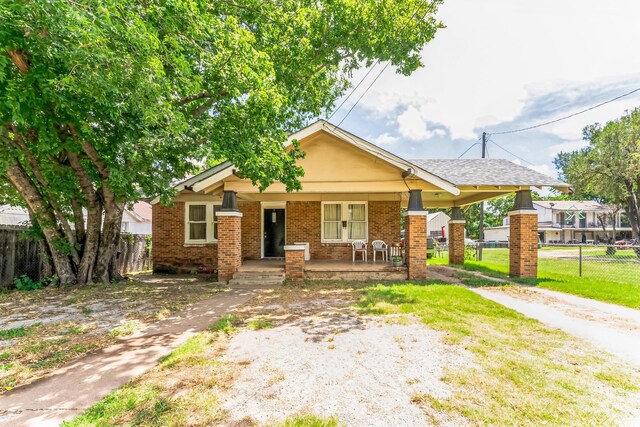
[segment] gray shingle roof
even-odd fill
[[[569,185],[558,180],[523,166],[518,165],[506,159],[416,159],[409,162],[456,185],[475,185],[536,186],[569,187]]]

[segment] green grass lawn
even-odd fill
[[[427,394],[412,395],[411,402],[423,410],[426,423],[453,425],[609,425],[624,424],[640,393],[640,371],[614,360],[581,341],[482,297],[465,288],[449,285],[424,283],[379,285],[350,289],[355,310],[352,316],[382,316],[403,314],[414,316],[428,327],[442,332],[442,342],[460,351],[470,351],[473,362],[465,366],[447,367],[442,380],[450,386],[453,395],[441,399]],[[162,360],[158,366],[110,395],[64,426],[213,425],[224,422],[225,414],[220,405],[220,394],[229,388],[241,367],[225,362],[223,355],[235,333],[252,325],[236,316],[225,316],[208,330],[194,337]],[[324,299],[329,298],[323,287],[350,286],[333,282],[329,284],[308,284],[282,289],[289,294],[284,300],[293,303],[312,293]],[[332,427],[342,425],[338,420],[293,414],[282,426]]]
[[[615,256],[610,259],[605,257],[605,247],[583,248],[583,277],[579,276],[578,259],[551,258],[539,257],[538,274],[538,279],[514,280],[523,283],[603,301],[640,309],[640,262],[636,261],[637,257],[633,251],[617,251]],[[509,266],[509,254],[508,249],[499,248],[495,249],[483,249],[483,261],[465,261],[464,268],[503,278],[508,276]],[[446,252],[442,257],[429,259],[427,264],[436,265],[449,264]],[[544,248],[540,251],[552,251],[558,248]],[[569,252],[563,247],[562,252]]]

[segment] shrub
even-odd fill
[[[24,274],[19,277],[14,278],[14,284],[16,288],[21,291],[29,291],[41,289],[44,287],[44,283],[41,281],[35,281],[28,277],[28,276]]]

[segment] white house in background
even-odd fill
[[[585,240],[589,243],[600,241],[605,242],[607,238],[598,219],[598,215],[612,213],[611,209],[606,206],[594,201],[533,201],[533,205],[538,214],[538,229],[540,241],[544,243],[579,243]],[[509,241],[509,216],[502,220],[504,225],[495,227],[488,227],[484,229],[484,241]],[[619,211],[615,217],[616,233],[616,239],[631,237],[631,228],[627,222],[623,211]],[[613,229],[612,221],[607,219],[605,227],[610,236]]]
[[[133,205],[132,209],[125,209],[122,221],[122,232],[137,234],[146,234],[150,235],[152,232],[152,225],[151,206],[148,202],[140,201]],[[6,205],[0,205],[0,225],[29,225],[30,218],[27,210],[21,207]]]
[[[448,223],[450,219],[450,216],[443,212],[436,212],[427,214],[427,220],[428,236],[436,238],[444,237],[448,239]]]
[[[0,225],[28,225],[29,221],[29,215],[26,209],[20,207],[8,205],[0,205]]]
[[[152,234],[152,207],[148,202],[140,201],[133,205],[132,209],[125,209],[122,220],[122,232],[125,232],[133,234],[144,234],[148,235]]]

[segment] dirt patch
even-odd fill
[[[118,336],[127,335],[139,330],[192,303],[215,294],[221,289],[215,284],[196,276],[164,276],[142,275],[135,279],[108,286],[90,286],[61,289],[51,288],[29,292],[16,291],[0,296],[0,381],[0,393],[46,375],[57,367],[89,352],[106,346],[116,341]]]
[[[278,423],[294,415],[314,414],[323,417],[335,416],[339,422],[351,426],[408,426],[431,425],[418,403],[428,396],[438,399],[450,397],[452,391],[441,379],[446,369],[471,365],[471,355],[465,349],[443,343],[444,334],[430,329],[410,316],[362,317],[350,307],[349,298],[317,298],[263,306],[263,316],[272,311],[290,312],[295,317],[271,329],[252,331],[244,329],[232,338],[223,360],[237,365],[239,370],[230,388],[220,396],[224,410],[229,416],[223,425],[229,426]],[[289,292],[291,297],[300,292]]]

